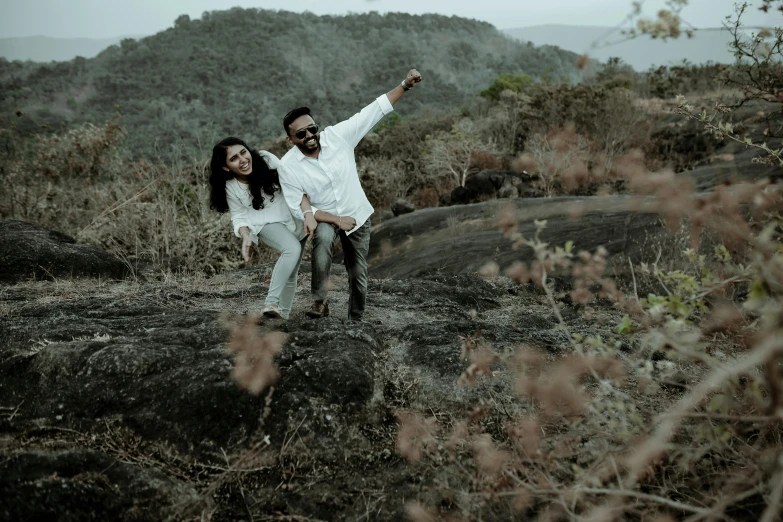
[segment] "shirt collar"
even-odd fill
[[[298,161],[302,161],[306,156],[300,151],[298,147],[294,146],[293,151],[294,149],[294,156]]]

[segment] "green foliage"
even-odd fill
[[[139,40],[126,39],[92,59],[46,64],[0,61],[0,110],[7,115],[17,110],[32,114],[35,107],[50,111],[33,117],[35,126],[64,120],[70,125],[108,120],[120,103],[121,123],[128,133],[125,145],[136,157],[174,156],[184,149],[188,155],[202,155],[216,141],[226,135],[238,135],[255,144],[282,135],[281,117],[294,106],[308,105],[322,127],[349,117],[377,96],[390,90],[414,66],[424,74],[426,80],[397,108],[403,116],[420,113],[424,107],[439,109],[459,107],[501,74],[539,76],[548,70],[554,78],[569,79],[576,73],[574,54],[552,48],[540,49],[511,41],[490,24],[459,18],[434,15],[415,16],[401,13],[322,16],[306,13],[237,8],[205,13],[200,20],[179,16],[173,28]],[[59,100],[70,98],[78,102],[78,112]]]
[[[490,87],[481,91],[479,95],[482,97],[497,101],[500,97],[501,93],[505,91],[510,91],[516,93],[523,93],[533,84],[533,79],[528,75],[524,74],[520,75],[503,74],[496,78]]]
[[[402,119],[398,112],[393,112],[387,116],[383,119],[373,128],[373,132],[377,134],[387,129],[394,127],[400,123]]]
[[[625,89],[631,89],[637,76],[632,67],[624,62],[621,58],[615,57],[610,57],[604,65],[600,66],[595,78],[595,83],[602,85],[608,89],[622,88]]]
[[[673,66],[661,66],[657,68],[652,68],[643,75],[643,81],[642,94],[664,99],[671,99],[679,94],[699,92],[706,92],[716,88],[720,83],[719,78],[729,67],[723,64],[709,64],[695,65],[684,61],[681,65]]]

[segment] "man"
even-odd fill
[[[368,279],[368,264],[367,260],[370,238],[370,217],[374,210],[361,187],[354,157],[354,149],[364,136],[387,114],[393,111],[393,106],[408,90],[421,81],[421,75],[412,68],[403,82],[387,93],[379,97],[352,117],[320,132],[307,107],[296,108],[285,116],[283,122],[288,142],[295,146],[282,157],[279,175],[286,201],[294,215],[304,220],[307,233],[313,235],[312,270],[312,294],[314,302],[307,315],[312,318],[326,317],[329,313],[327,297],[334,243],[338,235],[342,244],[350,288],[349,305],[349,320],[361,321],[365,307]],[[309,197],[313,212],[301,210],[299,204],[305,194]]]

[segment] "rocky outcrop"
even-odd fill
[[[543,197],[543,192],[535,188],[533,183],[536,178],[526,173],[518,173],[513,171],[493,170],[485,170],[468,176],[464,187],[457,187],[440,203],[445,204],[467,204],[501,198],[534,197]]]
[[[745,148],[733,142],[721,150],[722,154],[714,156],[708,163],[693,170],[684,172],[680,176],[690,179],[697,191],[709,191],[719,185],[740,182],[752,182],[765,179],[779,182],[781,175],[781,168],[777,166],[772,166],[762,162],[754,162],[754,158],[765,156],[756,149]]]
[[[519,230],[528,238],[534,238],[537,220],[547,220],[540,239],[552,245],[562,245],[573,240],[575,250],[592,250],[603,245],[610,254],[621,254],[634,262],[654,260],[660,239],[669,235],[662,226],[658,216],[629,210],[630,195],[586,198],[569,197],[524,199],[486,202],[455,207],[422,209],[412,214],[384,222],[373,230],[370,249],[371,273],[374,277],[398,279],[433,274],[451,275],[477,272],[487,261],[494,261],[503,269],[515,261],[530,262],[533,258],[532,248],[526,247],[515,250],[499,228],[498,217],[504,205],[513,209],[519,219]]]
[[[155,468],[130,464],[101,452],[81,449],[59,450],[49,451],[24,451],[16,454],[0,463],[0,498],[4,499],[0,506],[0,519],[10,521],[49,521],[78,522],[86,520],[126,521],[135,520],[177,520],[183,515],[180,506],[198,505],[200,499],[194,487],[170,477]]]
[[[398,198],[391,206],[391,209],[394,216],[397,216],[414,212],[416,208],[414,204],[407,200],[402,198]]]
[[[147,304],[119,305],[109,299],[26,306],[14,319],[1,320],[0,344],[4,346],[0,369],[4,384],[0,392],[0,404],[25,404],[14,421],[43,424],[78,430],[91,430],[108,419],[129,427],[147,440],[156,441],[198,458],[223,460],[223,453],[243,444],[258,427],[265,402],[239,388],[230,376],[232,364],[224,346],[229,335],[217,312],[175,312]],[[288,348],[280,360],[281,378],[276,390],[277,407],[264,424],[274,440],[281,438],[292,424],[308,418],[300,433],[316,432],[325,443],[338,435],[327,420],[341,416],[353,414],[366,404],[373,393],[372,350],[378,348],[373,336],[360,329],[343,328],[339,321],[306,322],[302,320],[285,325],[291,331]]]
[[[415,498],[421,488],[418,472],[395,456],[396,411],[400,408],[436,406],[439,411],[461,412],[480,392],[456,383],[467,362],[462,359],[462,338],[481,336],[502,353],[527,344],[557,354],[569,340],[534,296],[507,280],[490,282],[475,275],[436,276],[413,280],[371,280],[365,323],[347,323],[347,274],[335,266],[330,317],[316,321],[303,318],[309,302],[307,273],[303,273],[291,321],[261,321],[257,334],[281,329],[289,338],[278,360],[280,380],[257,397],[238,387],[231,375],[233,361],[225,346],[230,334],[223,312],[241,313],[259,307],[266,287],[258,283],[270,267],[240,271],[213,285],[199,280],[191,287],[153,283],[89,286],[59,294],[48,281],[9,286],[0,297],[5,314],[0,316],[0,472],[0,520],[196,520],[208,512],[213,520],[260,519],[262,514],[326,520],[358,520],[367,508],[356,501],[360,491],[373,492],[373,520],[394,521],[404,519],[402,498]],[[251,446],[253,459],[244,463],[256,471],[232,474],[228,471]],[[508,379],[494,383],[496,393],[508,393]],[[571,325],[585,332],[579,319]]]
[[[68,277],[100,277],[114,279],[122,279],[128,272],[127,267],[118,259],[99,248],[91,245],[76,244],[74,239],[64,234],[22,221],[10,220],[0,222],[0,283],[11,283],[29,278],[46,279]]]

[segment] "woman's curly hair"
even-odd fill
[[[226,148],[235,145],[240,145],[247,149],[252,159],[252,171],[248,178],[253,208],[257,210],[264,208],[264,194],[268,197],[270,201],[274,201],[275,194],[281,190],[277,169],[270,168],[258,152],[252,149],[241,139],[234,137],[227,137],[214,146],[211,157],[209,182],[211,187],[210,198],[210,207],[219,212],[223,213],[229,210],[226,193],[226,182],[234,177],[233,173],[225,170],[226,164]]]

